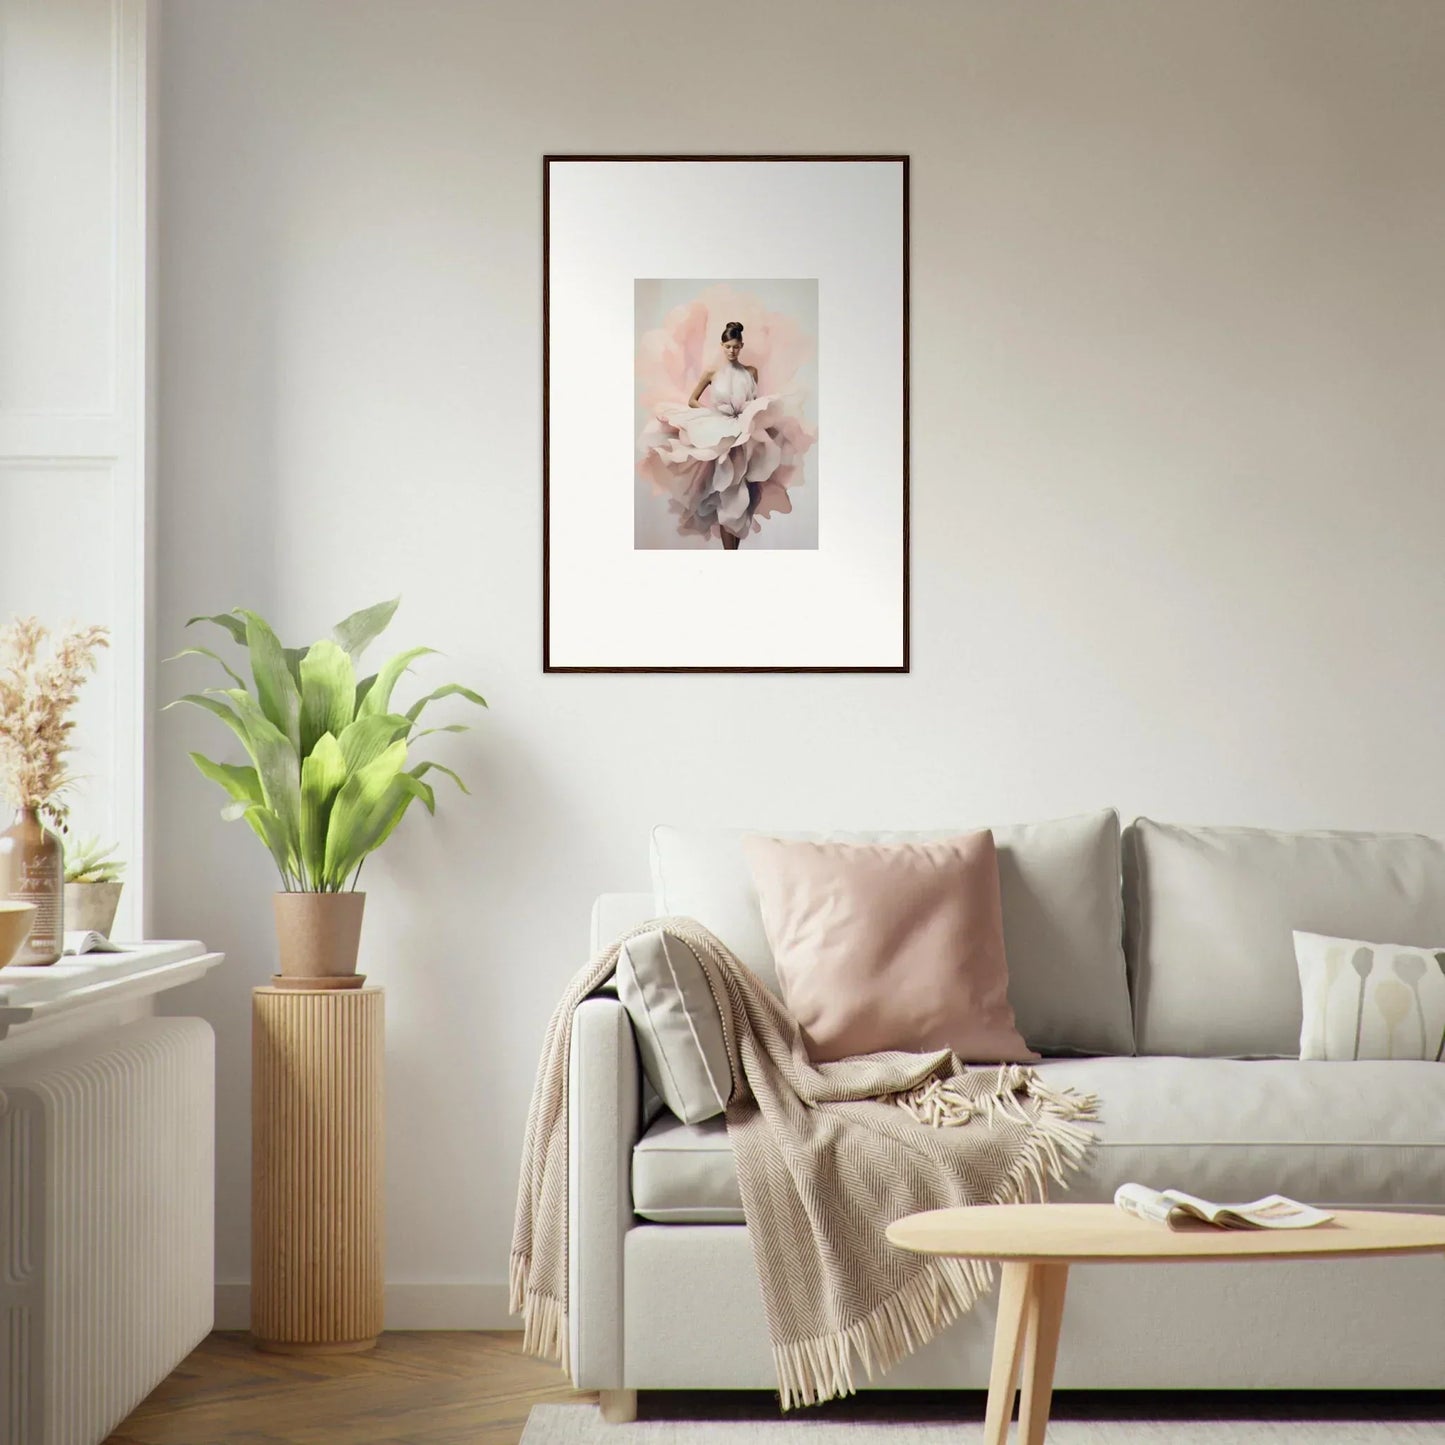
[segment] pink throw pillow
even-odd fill
[[[742,844],[755,882],[785,1004],[799,1024],[810,1058],[817,1063],[888,1050],[923,1052],[948,1048],[966,1062],[993,1063],[1037,1060],[1017,1030],[1008,993],[996,848],[991,831],[983,831],[936,842],[896,844],[808,842],[748,834]]]

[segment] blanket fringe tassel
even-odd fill
[[[994,1265],[982,1260],[934,1258],[899,1291],[851,1326],[833,1334],[773,1346],[783,1411],[856,1393],[855,1364],[861,1364],[866,1379],[885,1372],[970,1310],[993,1283]],[[1011,1173],[1002,1203],[1022,1203],[1046,1199],[1048,1181],[1061,1182],[1068,1170],[1081,1164],[1095,1140],[1085,1123],[1097,1117],[1098,1097],[1048,1089],[1033,1073],[1009,1065],[1001,1071],[998,1090],[979,1108],[937,1079],[897,1097],[898,1104],[920,1122],[937,1127],[963,1126],[982,1113],[987,1123],[1000,1113],[1032,1125],[1030,1144]]]
[[[524,1323],[522,1349],[529,1356],[557,1361],[570,1378],[570,1333],[566,1309],[559,1300],[528,1288],[529,1261],[524,1256],[512,1255],[509,1267],[509,1312],[523,1315]]]
[[[855,1363],[862,1365],[866,1378],[883,1373],[965,1313],[992,1284],[993,1266],[979,1260],[934,1259],[899,1291],[854,1325],[834,1334],[774,1346],[773,1353],[783,1411],[848,1395],[856,1392]]]

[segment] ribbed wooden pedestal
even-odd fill
[[[319,1353],[364,1349],[373,1344],[383,1325],[384,1247],[382,1181],[384,996],[381,988],[311,991],[265,988],[253,990],[252,1235],[251,1329],[259,1348],[276,1352]]]

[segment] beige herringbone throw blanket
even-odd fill
[[[1048,1179],[1061,1183],[1091,1145],[1094,1099],[1046,1090],[1034,1071],[1014,1065],[965,1070],[951,1053],[884,1053],[816,1066],[808,1060],[796,1026],[776,997],[712,935],[688,918],[653,920],[625,937],[663,928],[695,951],[708,977],[725,1027],[734,1080],[726,1120],[766,1313],[784,1409],[853,1392],[857,1365],[868,1375],[885,1371],[969,1309],[991,1282],[992,1268],[982,1262],[922,1257],[895,1248],[883,1238],[887,1224],[912,1212],[967,1204],[1016,1202],[1043,1197]],[[573,1010],[613,973],[623,939],[600,953],[571,981],[549,1024],[527,1124],[510,1270],[511,1310],[525,1316],[524,1349],[569,1366],[567,1310],[568,1058]]]

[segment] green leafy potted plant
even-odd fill
[[[92,931],[109,938],[123,889],[122,875],[126,865],[113,857],[119,845],[102,846],[97,838],[92,837],[65,846],[64,859],[64,914],[71,928],[83,931]]]
[[[457,774],[434,760],[411,761],[410,746],[431,733],[466,731],[464,723],[419,729],[419,718],[430,703],[452,696],[486,707],[483,697],[456,682],[438,687],[399,712],[393,702],[394,689],[413,661],[436,650],[419,646],[393,656],[376,672],[357,680],[356,663],[393,617],[400,598],[354,612],[309,648],[285,648],[265,620],[246,609],[190,619],[187,626],[204,621],[224,630],[247,654],[252,687],[217,653],[205,647],[188,648],[176,656],[201,655],[221,666],[232,684],[176,699],[216,716],[243,745],[248,764],[218,763],[195,751],[189,755],[202,774],[222,787],[231,800],[221,813],[228,820],[244,819],[271,854],[283,886],[274,898],[281,976],[313,979],[355,975],[365,894],[354,891],[363,862],[390,837],[415,799],[435,812],[434,791],[424,779],[430,771],[442,772],[467,791]]]

